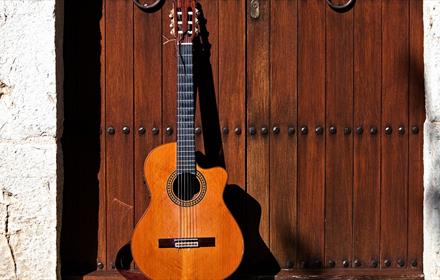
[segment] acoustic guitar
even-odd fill
[[[177,60],[177,142],[160,146],[151,151],[146,160],[144,167],[145,177],[151,193],[151,200],[147,210],[135,228],[131,241],[131,248],[134,261],[142,272],[150,279],[224,279],[233,273],[239,265],[243,256],[244,244],[241,230],[223,201],[223,194],[227,178],[227,172],[221,168],[203,169],[198,166],[195,159],[195,134],[194,130],[195,98],[193,78],[193,40],[197,38],[198,14],[195,0],[176,0],[170,15],[172,32],[176,37]]]

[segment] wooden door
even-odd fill
[[[251,4],[244,0],[200,0],[206,23],[210,48],[204,48],[199,59],[197,124],[202,133],[197,136],[198,148],[208,156],[199,158],[205,165],[224,165],[230,175],[225,198],[241,226],[246,240],[246,254],[239,273],[265,275],[299,273],[312,269],[344,275],[420,275],[422,268],[423,233],[422,228],[423,175],[422,156],[424,109],[422,0],[359,0],[343,12],[334,11],[325,0],[259,0],[259,18],[251,18]],[[102,40],[102,130],[106,132],[102,135],[101,206],[98,259],[104,264],[103,270],[111,270],[117,250],[130,239],[131,230],[148,205],[148,192],[143,178],[142,167],[145,157],[152,148],[175,139],[175,44],[170,42],[168,14],[173,2],[168,0],[160,12],[144,14],[128,0],[104,0],[101,26]]]

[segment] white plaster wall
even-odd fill
[[[61,86],[62,73],[56,73],[59,65],[56,30],[56,0],[0,0],[0,279],[56,279],[58,275],[57,254],[57,235],[58,225],[57,204],[60,185],[56,175],[62,175],[58,162],[58,137],[60,130],[57,119],[59,105],[57,101]]]
[[[424,156],[424,166],[425,170],[424,179],[425,190],[424,203],[424,267],[425,279],[430,280],[440,279],[440,0],[424,0],[424,26],[425,40],[424,44],[425,52],[424,56],[425,64],[425,77],[426,99],[427,119],[425,123]]]

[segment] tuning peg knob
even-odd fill
[[[174,27],[172,30],[171,28],[170,34],[173,36],[175,36],[175,32]]]
[[[174,23],[172,23],[168,26],[171,28],[174,28]]]
[[[195,10],[196,16],[199,16],[200,14],[200,10],[198,9]]]
[[[195,33],[198,34],[199,33],[199,29],[197,28],[195,28]]]
[[[169,18],[172,19],[173,19],[174,16],[172,12],[169,14]]]

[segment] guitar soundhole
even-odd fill
[[[184,201],[190,201],[195,198],[200,191],[200,183],[195,174],[188,173],[178,174],[173,184],[173,192],[174,194],[179,200]]]
[[[207,185],[204,176],[197,170],[195,175],[190,173],[178,174],[175,170],[168,179],[167,184],[167,192],[170,199],[177,205],[181,207],[191,207],[197,204],[202,201],[207,191]]]

